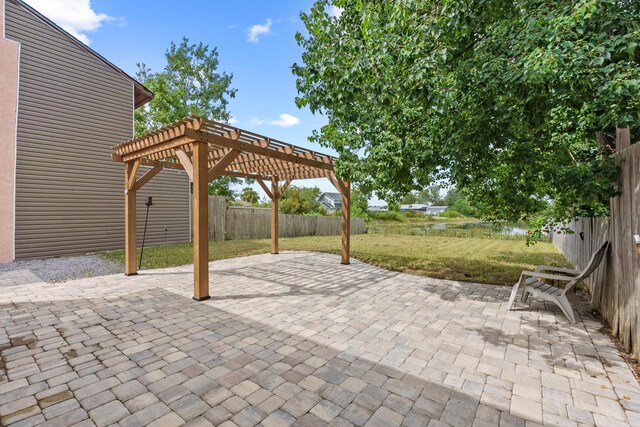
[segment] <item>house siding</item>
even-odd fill
[[[4,0],[0,0],[0,132],[0,227],[0,263],[11,262],[14,258],[14,222],[15,168],[16,134],[19,63],[19,44],[4,38]]]
[[[111,160],[111,147],[132,137],[133,83],[75,43],[66,35],[55,29],[13,0],[6,0],[6,37],[21,43],[18,109],[15,217],[15,259],[21,259],[76,254],[101,250],[124,247],[124,166]],[[167,242],[188,241],[190,237],[188,179],[186,174],[173,171],[163,171],[138,192],[139,212],[144,213],[144,197],[151,194],[154,198],[146,244],[165,242],[164,226],[168,227]],[[141,238],[144,215],[138,215],[138,230]]]

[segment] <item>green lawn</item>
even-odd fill
[[[539,264],[555,265],[569,267],[568,262],[552,244],[543,242],[527,247],[523,240],[514,240],[428,236],[366,234],[351,236],[351,254],[353,258],[394,271],[403,271],[437,278],[505,285],[510,285],[516,282],[522,269],[530,269]],[[175,244],[144,249],[143,268],[159,268],[193,263],[193,253],[191,244]],[[210,261],[270,252],[270,240],[264,239],[211,242],[209,248]],[[340,253],[340,237],[336,236],[317,237],[280,238],[280,251],[296,250]],[[111,251],[102,254],[105,258],[124,263],[124,251]]]

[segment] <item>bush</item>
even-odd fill
[[[440,216],[444,218],[462,218],[465,216],[460,213],[454,210],[448,210],[441,213]]]
[[[388,221],[402,221],[402,219],[400,213],[396,211],[387,211],[385,212],[370,212],[370,217],[375,220]]]
[[[421,213],[413,211],[407,211],[404,215],[408,218],[415,218],[424,217],[425,215]]]

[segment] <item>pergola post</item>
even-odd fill
[[[350,193],[350,182],[346,180],[343,184],[344,188],[342,192],[342,240],[341,263],[346,265],[350,264]]]
[[[193,149],[192,161],[193,171],[193,223],[194,261],[194,294],[193,299],[200,301],[210,299],[209,290],[208,242],[208,144],[205,142],[194,141],[192,145]]]
[[[271,206],[271,254],[279,254],[278,239],[278,230],[279,208],[278,204],[280,196],[279,191],[278,177],[274,176],[272,177],[271,196],[272,203]]]
[[[334,186],[340,193],[342,196],[342,214],[341,235],[342,239],[341,250],[341,263],[346,265],[350,264],[350,185],[350,181],[344,181],[332,174],[326,176]]]
[[[135,182],[135,176],[138,169],[135,165],[141,162],[129,161],[124,164],[125,172],[125,275],[129,276],[137,274],[137,250],[136,227],[136,188],[130,183]]]

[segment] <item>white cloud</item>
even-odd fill
[[[284,127],[291,127],[296,125],[300,123],[300,119],[292,115],[291,115],[284,113],[279,115],[279,119],[267,122],[267,124],[275,126]]]
[[[103,22],[109,21],[115,19],[104,13],[96,13],[91,6],[90,0],[26,0],[26,2],[82,42],[88,45],[90,41],[88,37],[85,33],[95,31],[101,26]]]
[[[333,17],[340,18],[341,14],[343,13],[344,9],[336,6],[331,6],[329,10],[329,15]]]
[[[272,22],[271,18],[267,20],[265,25],[256,24],[249,28],[248,33],[248,41],[254,43],[259,43],[260,36],[269,34],[271,30]]]
[[[268,120],[260,118],[254,117],[250,118],[248,122],[251,126],[269,125],[274,126],[285,127],[291,127],[299,124],[301,119],[290,114],[284,113],[280,114],[278,120]]]
[[[228,117],[230,118],[226,121],[230,124],[234,124],[238,123],[238,120],[234,117]]]

